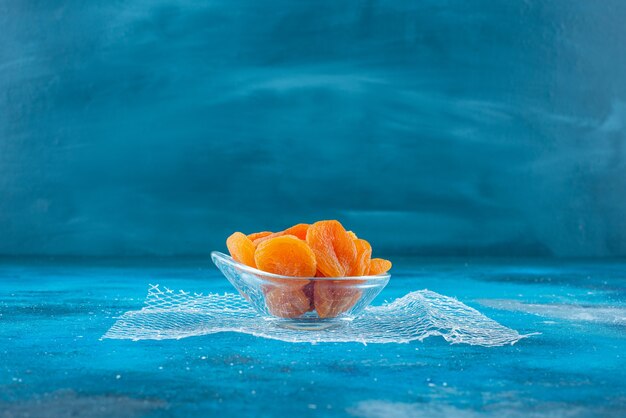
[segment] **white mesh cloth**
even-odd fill
[[[282,328],[272,322],[262,319],[241,296],[233,294],[202,294],[176,291],[157,285],[150,285],[144,308],[140,310],[127,312],[121,316],[102,338],[115,339],[150,340],[177,339],[223,332],[240,332],[260,337],[292,342],[310,342],[405,343],[416,340],[422,340],[430,336],[442,336],[447,342],[484,346],[496,346],[513,344],[525,336],[488,318],[476,310],[454,299],[427,290],[415,291],[382,306],[368,307],[359,318],[338,328],[314,331],[301,331]]]

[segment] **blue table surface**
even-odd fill
[[[141,308],[150,282],[176,289],[207,292],[232,292],[231,286],[206,259],[96,259],[70,260],[5,259],[0,261],[0,417],[47,417],[70,416],[107,417],[168,417],[218,414],[225,416],[328,416],[380,417],[459,416],[626,416],[626,261],[571,261],[460,259],[394,259],[393,277],[374,305],[425,288],[459,299],[495,320],[522,333],[541,332],[512,346],[490,348],[449,344],[439,337],[409,344],[289,343],[234,333],[224,333],[167,341],[100,340],[121,313]]]

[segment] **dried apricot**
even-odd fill
[[[310,224],[301,223],[293,226],[282,231],[258,237],[253,240],[256,247],[262,242],[267,240],[273,238],[286,235],[292,235],[302,240],[306,240],[306,235]]]
[[[247,235],[250,240],[254,242],[256,240],[270,235],[273,233],[270,231],[261,231],[263,232],[258,232],[250,234]]]
[[[318,269],[325,277],[341,277],[346,275],[350,270],[357,256],[357,251],[353,240],[341,224],[337,220],[318,221],[310,226],[307,233],[306,241],[315,254]]]
[[[310,226],[309,224],[304,223],[300,223],[284,230],[283,233],[286,235],[293,235],[302,240],[306,240],[307,233]]]
[[[333,318],[350,309],[358,301],[362,294],[361,290],[353,287],[353,284],[340,281],[326,280],[321,280],[314,283],[314,305],[318,315],[321,318]]]
[[[278,286],[271,289],[265,293],[265,299],[268,309],[273,315],[284,318],[295,318],[300,316],[309,311],[311,307],[310,299],[305,293],[303,289]]]
[[[292,235],[284,235],[286,236],[274,237],[262,242],[258,245],[254,254],[256,265],[259,269],[267,272],[285,276],[304,277],[311,277],[315,275],[316,271],[316,261],[314,253],[305,242]]]
[[[308,311],[312,311],[315,309],[314,304],[314,284],[312,281],[302,288],[302,289],[304,293],[309,300],[310,302],[310,306],[308,310]]]
[[[376,275],[384,273],[391,269],[392,264],[389,260],[378,258],[372,258],[368,275]]]
[[[350,276],[360,276],[367,275],[370,268],[372,249],[371,245],[367,241],[363,239],[355,239],[354,241],[357,251],[357,256],[348,274]]]
[[[372,257],[372,247],[366,240],[360,239],[353,231],[347,231],[338,220],[326,220],[311,224],[298,224],[279,232],[263,231],[245,235],[238,231],[227,238],[227,246],[234,260],[275,275],[258,273],[268,310],[275,316],[286,318],[295,318],[315,309],[319,318],[333,318],[352,309],[362,296],[365,280],[359,276],[383,274],[392,268],[391,261]],[[336,277],[346,277],[340,280]]]
[[[236,232],[229,236],[226,242],[228,249],[233,259],[248,266],[256,268],[255,257],[254,259],[255,247],[252,241],[244,234],[240,232]]]

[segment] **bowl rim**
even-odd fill
[[[371,281],[383,281],[387,280],[392,276],[389,273],[385,273],[377,275],[363,276],[353,276],[331,277],[309,277],[289,276],[285,276],[267,272],[245,265],[235,260],[230,256],[219,251],[211,251],[211,258],[215,264],[216,263],[216,259],[235,266],[240,269],[256,275],[261,275],[266,277],[287,280],[302,280],[329,281],[339,281],[343,280],[350,281],[356,280]]]

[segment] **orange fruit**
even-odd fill
[[[389,260],[378,258],[372,258],[369,270],[368,275],[376,275],[384,273],[391,269],[392,264]]]
[[[358,238],[354,240],[357,252],[356,258],[348,274],[350,276],[360,276],[367,275],[369,271],[371,262],[372,247],[366,240]]]
[[[280,275],[296,277],[313,277],[316,272],[316,261],[314,253],[305,242],[291,235],[282,236],[271,238],[260,243],[256,248],[254,254],[254,258],[257,268],[264,271]]]
[[[301,288],[294,288],[279,286],[273,288],[265,293],[265,299],[268,309],[273,315],[284,318],[295,318],[300,316],[309,311],[311,303],[309,298]]]
[[[352,283],[342,283],[342,281],[325,280],[315,281],[314,288],[314,306],[317,313],[320,318],[333,318],[350,309],[358,301],[362,294],[360,290],[352,287]]]
[[[302,289],[304,293],[309,300],[310,304],[308,311],[312,311],[315,309],[314,304],[314,284],[312,281],[302,288]]]
[[[255,257],[254,259],[255,247],[251,240],[244,234],[240,232],[236,232],[227,238],[226,244],[230,254],[233,259],[248,266],[256,268]]]
[[[256,240],[267,236],[272,234],[272,232],[268,231],[261,231],[263,232],[258,232],[250,234],[247,235],[250,240],[254,242]]]
[[[283,233],[286,235],[293,235],[302,240],[306,240],[306,236],[310,225],[305,223],[300,223],[284,230]]]
[[[253,239],[254,244],[258,245],[262,242],[267,240],[273,238],[286,235],[292,235],[302,240],[305,240],[309,225],[302,223],[303,224],[298,224],[286,229],[286,230],[262,236],[256,237],[258,238]]]
[[[338,221],[333,220],[315,222],[308,229],[306,241],[314,253],[317,261],[317,268],[325,277],[342,277],[347,275],[357,256],[357,250],[352,238]]]

